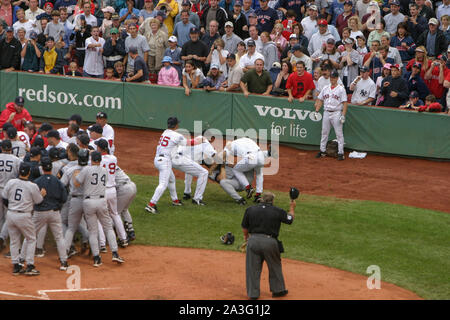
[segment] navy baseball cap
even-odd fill
[[[200,33],[200,30],[196,27],[192,27],[190,30],[190,34],[196,33]]]
[[[157,16],[159,16],[163,18],[164,19],[166,19],[166,15],[163,11],[159,10],[156,15]]]
[[[1,146],[2,150],[11,150],[12,148],[12,144],[10,140],[4,140],[1,142]]]
[[[80,133],[77,137],[80,142],[84,145],[88,145],[90,141],[90,139],[87,133],[83,132],[81,133]]]
[[[91,126],[87,129],[93,132],[95,132],[101,134],[103,133],[103,129],[100,124],[95,124]]]
[[[29,37],[31,38],[29,39],[36,40],[38,36],[37,32],[33,31],[31,32]]]
[[[33,157],[38,155],[42,152],[41,151],[40,147],[36,146],[32,147],[31,147],[30,151],[30,155]]]
[[[365,66],[361,67],[360,71],[363,72],[368,72],[369,70],[369,68]]]
[[[17,129],[14,127],[9,127],[7,130],[7,136],[11,139],[15,138],[17,135]]]
[[[53,126],[51,124],[47,123],[44,123],[39,127],[38,132],[46,131],[50,131],[53,130]]]
[[[35,146],[40,149],[40,148],[44,148],[44,143],[45,145],[43,138],[41,136],[37,136],[34,141],[33,144],[33,146]]]
[[[238,0],[236,2],[235,0],[234,6],[238,6],[242,7],[242,2]]]
[[[339,76],[339,74],[337,70],[333,70],[331,73],[330,77],[334,78],[338,78]]]
[[[256,44],[254,40],[250,39],[251,40],[248,40],[247,44],[248,48],[250,46],[256,46]]]
[[[91,154],[91,161],[94,162],[101,162],[102,158],[101,153],[97,151],[93,151]]]
[[[353,2],[350,0],[348,0],[344,2],[344,5],[348,5],[353,6]]]
[[[8,26],[5,31],[8,32],[14,32],[14,31],[13,27],[9,26]]]
[[[107,114],[104,112],[99,112],[96,114],[96,118],[102,118],[107,119]],[[130,51],[132,48],[136,48],[134,47],[130,47]]]
[[[236,55],[233,53],[229,53],[226,58],[227,59],[237,60],[236,59]]]
[[[15,98],[15,104],[19,106],[24,106],[24,102],[25,102],[23,97],[21,96],[19,96]]]
[[[23,161],[20,165],[19,170],[19,172],[21,176],[25,176],[29,174],[31,169],[31,167],[28,163],[24,162]]]
[[[94,142],[98,147],[99,147],[104,150],[108,150],[109,145],[107,141],[104,139],[100,139]]]
[[[42,158],[41,159],[41,165],[44,171],[51,171],[52,167],[52,162],[50,158],[48,157],[44,157]]]
[[[54,147],[52,147],[48,152],[50,159],[58,160],[59,158],[59,152],[58,148]]]
[[[137,47],[133,46],[132,45],[129,49],[129,53],[136,54],[138,54],[138,50]]]
[[[86,20],[85,15],[80,15],[80,19],[82,20]]]
[[[82,118],[79,114],[76,114],[72,115],[69,119],[69,121],[74,121],[78,124],[80,125],[82,122]]]
[[[409,96],[411,98],[419,98],[419,95],[417,91],[412,91]]]
[[[48,132],[47,135],[48,138],[52,137],[53,138],[60,139],[60,135],[58,131],[56,130],[52,130]]]
[[[400,2],[398,0],[394,0],[389,4],[392,5],[400,6]]]
[[[169,117],[167,121],[168,127],[174,127],[181,122],[175,117]]]
[[[301,45],[299,44],[295,44],[292,49],[292,51],[302,50],[301,49]]]

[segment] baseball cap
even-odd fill
[[[179,120],[175,117],[169,117],[167,121],[167,123],[169,127],[173,127],[179,123]]]
[[[327,38],[327,44],[333,44],[334,45],[335,44],[335,40],[333,38],[329,38],[328,40]]]
[[[68,157],[66,149],[62,148],[57,148],[59,154],[58,155],[59,159],[67,159]]]
[[[119,32],[117,28],[111,28],[110,33],[111,34],[118,34]]]
[[[104,139],[100,139],[94,142],[98,147],[99,147],[104,150],[107,150],[109,146],[108,142]]]
[[[14,31],[13,27],[9,26],[6,28],[6,32],[14,32]]]
[[[169,56],[164,56],[162,60],[162,64],[163,63],[167,62],[172,63],[172,58]]]
[[[19,106],[24,106],[24,98],[21,96],[19,96],[15,98],[15,104]]]
[[[290,39],[297,39],[296,33],[295,35],[294,33],[290,35],[289,38]]]
[[[273,69],[274,68],[276,68],[281,69],[281,65],[280,62],[276,61],[272,64]]]
[[[69,121],[75,121],[78,123],[76,124],[81,124],[82,122],[82,117],[80,115],[76,114],[72,115],[69,119]]]
[[[323,25],[327,26],[328,24],[326,20],[325,19],[321,19],[319,20],[318,20],[317,24],[319,25]]]
[[[394,68],[395,68],[399,70],[400,70],[400,68],[399,64],[393,64],[392,66],[391,64],[391,69]]]
[[[190,34],[199,33],[200,32],[198,28],[196,27],[191,27],[190,30]]]
[[[91,154],[91,161],[94,162],[100,162],[102,159],[101,153],[97,151],[93,151]]]
[[[163,18],[164,20],[166,17],[166,15],[163,11],[159,10],[156,15],[157,16],[159,16]]]
[[[96,118],[102,118],[107,119],[107,114],[104,112],[99,112],[96,114]]]
[[[302,50],[301,49],[301,45],[299,44],[295,44],[292,49],[292,51]]]
[[[418,92],[416,91],[411,91],[410,95],[408,96],[411,98],[418,98],[419,96]]]
[[[37,136],[34,141],[33,144],[33,146],[35,146],[40,149],[40,148],[44,148],[44,143],[45,145],[43,138],[41,136]]]
[[[91,126],[87,129],[90,130],[91,132],[95,132],[101,134],[103,133],[103,129],[100,124],[95,124]]]
[[[337,70],[333,70],[330,75],[330,77],[335,78],[339,77],[339,74]]]
[[[226,58],[226,59],[230,59],[235,60],[236,58],[235,54],[233,53],[229,53]]]
[[[53,138],[60,139],[60,135],[58,131],[56,130],[52,130],[48,132],[47,135],[48,138]]]
[[[431,18],[428,23],[429,24],[438,25],[439,23],[437,19],[435,18]]]
[[[138,53],[138,51],[137,47],[133,46],[132,45],[129,49],[129,53],[136,54]]]
[[[316,5],[313,4],[309,6],[308,9],[309,9],[313,10],[318,11],[318,9]]]
[[[14,127],[9,127],[7,130],[7,136],[11,139],[15,138],[17,135],[17,129]]]
[[[225,27],[229,26],[230,27],[234,27],[233,23],[231,21],[227,21],[225,24]]]
[[[250,46],[256,46],[256,44],[254,40],[250,39],[247,43],[248,48]]]
[[[29,38],[34,40],[37,39],[38,35],[35,31],[33,31],[31,32],[29,37],[31,37]]]
[[[135,14],[131,14],[131,19],[139,19],[137,15]]]
[[[416,62],[412,65],[412,67],[416,67],[420,69],[422,68],[422,65],[420,63]]]
[[[48,157],[42,157],[40,163],[41,161],[41,165],[44,171],[51,171],[52,167],[52,162],[50,158]]]
[[[169,37],[168,41],[171,42],[176,43],[177,41],[177,37],[173,35]]]
[[[252,17],[257,18],[257,17],[256,13],[253,12],[249,14],[248,17]]]
[[[53,126],[51,124],[47,123],[43,123],[39,128],[38,131],[41,132],[45,131],[49,131],[53,130]]]
[[[88,145],[90,141],[90,139],[87,133],[83,132],[84,133],[79,134],[77,137],[80,142],[84,145]]]
[[[41,152],[41,148],[37,146],[33,146],[35,147],[31,147],[30,151],[30,155],[33,157],[39,155]]]
[[[46,42],[49,41],[53,41],[54,43],[55,40],[53,36],[48,36]]]
[[[113,13],[112,17],[110,18],[113,20],[119,20],[120,18],[120,17],[117,13]]]
[[[348,38],[344,40],[344,44],[353,44],[353,39],[352,38]]]
[[[13,127],[13,126],[14,125],[9,122],[5,122],[2,127],[3,131],[4,131],[6,132],[8,128]]]
[[[210,69],[219,69],[219,65],[215,64],[211,64]]]
[[[346,0],[344,3],[344,5],[348,5],[353,6],[353,5],[352,1],[348,0]]]
[[[12,149],[12,145],[10,140],[4,140],[1,142],[1,146],[2,150],[10,150]]]
[[[44,8],[47,8],[45,7],[49,6],[53,8],[54,7],[52,3],[51,2],[47,2],[44,4]]]
[[[82,20],[86,20],[85,15],[81,15],[78,17]]]
[[[31,167],[28,163],[24,162],[23,161],[20,165],[19,170],[20,175],[22,176],[26,176],[30,173]],[[40,150],[37,151],[40,153]]]
[[[356,39],[362,38],[360,39],[366,40],[365,36],[363,35],[359,35],[355,37],[357,38]]]
[[[115,10],[112,6],[108,6],[104,8],[101,10],[104,12],[114,13],[115,11]]]
[[[58,148],[54,147],[52,147],[48,152],[48,154],[50,158],[51,159],[58,160],[59,158],[59,152]]]
[[[418,47],[414,50],[417,52],[421,52],[424,53],[425,52],[422,48]]]
[[[363,72],[368,72],[369,70],[369,68],[365,66],[361,67],[360,71]]]
[[[392,5],[400,6],[400,4],[398,0],[394,0],[389,4]]]
[[[236,2],[235,0],[234,6],[241,6],[242,8],[242,2],[238,0]]]
[[[191,5],[190,1],[184,0],[183,0],[181,4],[183,6],[190,6]]]

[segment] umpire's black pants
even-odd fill
[[[261,234],[251,234],[248,241],[246,256],[246,278],[247,294],[249,298],[258,298],[260,294],[260,278],[264,260],[268,264],[270,292],[277,293],[285,290],[285,285],[282,272],[281,259],[279,250],[277,240],[269,236]]]

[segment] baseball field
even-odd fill
[[[315,152],[282,147],[279,151],[280,168],[277,175],[265,177],[265,189],[275,191],[275,205],[288,209],[288,186],[296,186],[302,193],[297,202],[295,222],[289,226],[283,226],[280,233],[286,252],[282,254],[285,279],[289,294],[282,299],[450,299],[450,282],[447,274],[450,269],[450,200],[448,196],[450,169],[448,162],[373,155],[362,160],[350,159],[339,162],[334,159],[314,159]],[[237,205],[222,190],[218,184],[209,182],[204,197],[205,207],[197,207],[187,201],[183,207],[172,207],[167,192],[158,203],[159,215],[149,215],[143,209],[158,183],[157,172],[153,166],[154,151],[161,132],[145,130],[116,128],[116,153],[119,165],[129,174],[138,187],[138,194],[131,207],[137,238],[129,247],[119,251],[126,261],[121,267],[110,262],[110,253],[103,254],[104,264],[98,269],[92,267],[91,257],[77,255],[68,262],[80,268],[80,287],[67,289],[67,280],[70,275],[58,270],[56,251],[50,235],[46,245],[47,253],[45,257],[36,259],[36,266],[41,272],[40,277],[12,277],[10,260],[0,257],[0,299],[246,299],[245,282],[245,256],[236,249],[243,239],[240,225],[245,208]],[[369,289],[367,283],[374,267],[378,268],[381,281],[380,289]],[[261,283],[261,299],[270,299],[267,268],[264,267]],[[236,243],[228,246],[222,244],[218,238],[229,230],[236,235]],[[177,180],[177,191],[181,199],[184,186],[183,180]],[[180,179],[184,176],[176,172],[176,177]]]

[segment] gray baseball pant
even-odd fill
[[[75,233],[79,227],[82,220],[83,210],[83,200],[82,196],[72,196],[69,203],[68,225],[67,229],[65,233],[65,247],[68,249],[72,246],[73,238]],[[88,235],[87,239],[90,237]]]
[[[123,220],[129,224],[132,224],[132,218],[128,209],[136,196],[137,192],[137,188],[135,182],[130,182],[122,185],[117,186],[117,210],[122,217]]]
[[[21,213],[8,210],[7,218],[9,237],[10,235],[10,243],[11,259],[13,264],[19,263],[20,256],[19,251],[21,244],[21,236],[22,234],[27,242],[25,261],[29,265],[34,265],[34,259],[36,243],[36,237],[35,226],[33,222],[31,213]]]
[[[62,262],[67,261],[67,255],[62,228],[61,216],[60,211],[54,210],[47,211],[35,211],[32,218],[35,228],[37,235],[43,229],[47,230],[47,225],[49,226],[55,240],[59,257]],[[24,255],[28,255],[28,240],[24,239],[20,256],[24,259]]]
[[[234,200],[238,200],[242,198],[237,192],[238,191],[242,191],[241,185],[237,179],[233,178],[234,179],[223,179],[220,181],[220,185],[226,193],[230,195]]]
[[[324,111],[323,115],[322,124],[322,128],[320,146],[320,151],[325,152],[329,134],[332,126],[334,129],[338,143],[338,154],[344,154],[344,144],[343,125],[339,119],[342,113],[341,111],[336,111],[332,112],[328,111]]]
[[[99,247],[98,238],[99,234],[98,229],[98,221],[100,222],[105,233],[108,241],[109,246],[113,252],[118,250],[118,247],[115,233],[113,229],[113,223],[111,218],[108,212],[106,198],[91,198],[89,199],[84,199],[83,204],[83,208],[89,233],[89,241],[92,252],[94,256],[99,256]]]
[[[244,173],[254,169],[256,174],[256,193],[262,193],[263,189],[263,170],[265,158],[264,157],[264,153],[261,151],[259,151],[255,153],[249,153],[238,162],[232,169],[234,176],[239,180],[240,184],[246,187],[250,184],[245,174]]]
[[[248,297],[253,298],[259,297],[260,293],[260,278],[264,260],[267,263],[269,272],[269,279],[270,291],[273,293],[277,293],[285,290],[285,284],[282,272],[281,258],[278,246],[277,240],[266,235],[260,234],[251,234],[248,241],[246,256],[246,284]]]

